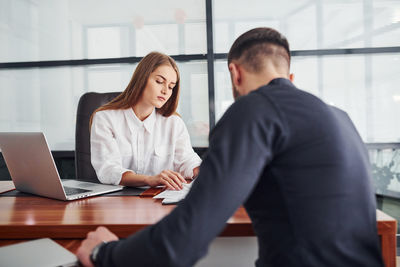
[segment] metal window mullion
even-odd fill
[[[208,80],[208,88],[209,110],[209,121],[210,131],[215,125],[215,94],[214,87],[215,89],[214,80],[214,60],[213,37],[213,33],[212,10],[212,0],[206,0],[206,20],[207,42],[207,58]]]

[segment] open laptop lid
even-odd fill
[[[2,132],[0,135],[0,148],[15,186],[19,191],[26,192],[51,198],[66,200],[66,198],[59,175],[45,137],[43,133],[39,132],[8,133]]]

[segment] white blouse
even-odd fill
[[[119,185],[123,173],[131,170],[138,174],[151,175],[155,175],[166,169],[172,170],[181,173],[184,177],[188,178],[193,176],[193,169],[201,164],[201,158],[193,151],[187,129],[182,119],[176,115],[165,117],[161,115],[154,109],[150,116],[143,121],[139,120],[132,109],[121,109],[117,110],[107,110],[96,112],[93,118],[90,137],[91,141],[91,162],[96,172],[98,178],[102,183]]]

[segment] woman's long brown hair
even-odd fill
[[[171,96],[163,106],[157,110],[160,114],[167,117],[175,113],[178,105],[180,86],[180,76],[178,68],[174,60],[170,56],[157,52],[151,52],[141,60],[136,68],[128,85],[124,91],[119,95],[108,103],[96,109],[90,117],[89,128],[91,127],[93,117],[96,112],[104,110],[111,110],[132,108],[140,99],[143,93],[150,75],[153,72],[161,65],[170,65],[175,71],[177,75],[177,80]]]

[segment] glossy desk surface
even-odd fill
[[[59,238],[84,238],[88,231],[92,230],[101,225],[108,227],[113,232],[120,237],[125,237],[147,226],[155,223],[168,214],[175,208],[175,205],[162,205],[160,200],[149,198],[142,198],[135,196],[101,196],[66,202],[38,197],[0,197],[0,239],[38,238],[42,237]],[[227,225],[221,236],[245,236],[254,235],[249,218],[243,207],[240,207],[227,224]]]
[[[105,226],[120,237],[125,237],[147,226],[155,223],[175,209],[175,205],[162,205],[160,200],[149,198],[142,198],[135,196],[101,196],[66,202],[33,196],[31,197],[0,197],[0,246],[15,243],[22,240],[50,237],[74,253],[78,247],[81,239],[85,238],[87,233],[99,226]],[[382,253],[387,266],[396,266],[396,240],[397,224],[396,220],[377,209],[377,220],[378,232],[381,238]],[[254,236],[251,222],[244,208],[240,207],[228,221],[224,230],[220,236]]]

